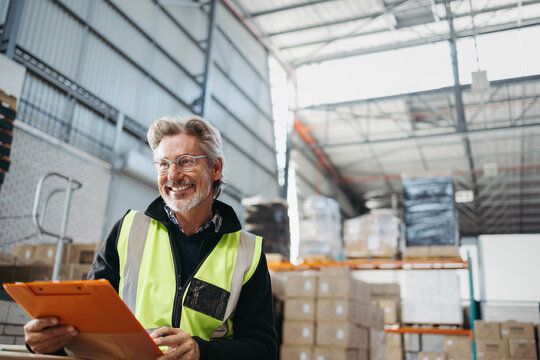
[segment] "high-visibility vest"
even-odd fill
[[[242,287],[252,276],[258,265],[262,249],[262,238],[242,230],[223,235],[213,250],[208,254],[191,279],[181,290],[178,287],[168,231],[163,224],[139,212],[131,210],[124,218],[117,244],[120,274],[119,294],[145,329],[152,329],[173,324],[173,311],[175,295],[182,297],[180,328],[192,335],[207,340],[211,338],[231,337],[233,332],[232,315],[236,307]]]

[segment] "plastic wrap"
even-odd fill
[[[320,195],[312,195],[304,201],[302,209],[302,217],[300,223],[300,239],[299,256],[314,254],[321,254],[337,260],[342,258],[343,250],[343,243],[341,233],[341,217],[338,203],[333,199]]]

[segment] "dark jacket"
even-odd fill
[[[233,339],[213,339],[208,341],[195,337],[200,349],[201,359],[277,359],[277,337],[274,325],[270,279],[264,254],[262,253],[257,269],[248,282],[243,286],[233,318]],[[117,249],[117,242],[123,219],[120,219],[113,228],[99,252],[88,276],[89,279],[107,279],[118,292],[120,276],[119,271],[119,259]],[[202,241],[199,259],[199,264],[216,245],[223,234],[235,232],[241,229],[241,225],[233,209],[229,206],[216,200],[213,205],[222,217],[222,224],[217,233],[211,233]],[[175,239],[175,233],[180,230],[170,220],[165,210],[163,200],[159,196],[145,211],[146,215],[164,224],[168,230],[177,278],[180,279],[180,256]],[[173,326],[178,326],[180,319],[173,319]],[[180,310],[174,312],[180,315]]]

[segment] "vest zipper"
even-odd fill
[[[211,250],[207,252],[198,264],[196,268],[186,281],[186,282],[183,288],[181,286],[175,294],[173,309],[172,328],[180,328],[181,316],[182,303],[184,296],[185,292],[189,286],[194,276],[198,271],[204,262],[217,245],[221,239],[222,235],[221,235],[215,245]],[[203,249],[207,239],[204,239],[200,248]],[[179,281],[177,276],[177,285]],[[177,313],[180,312],[180,314]]]

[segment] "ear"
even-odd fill
[[[222,175],[223,169],[223,160],[222,158],[218,158],[218,159],[215,163],[212,168],[212,181],[215,181],[220,179]]]

